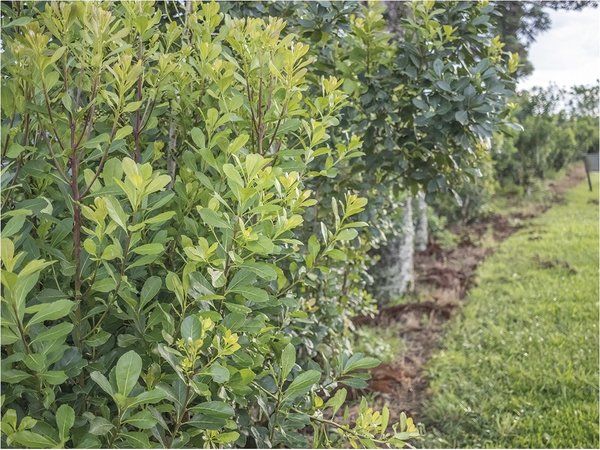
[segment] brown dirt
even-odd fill
[[[366,324],[389,327],[396,327],[405,344],[406,351],[390,364],[383,364],[372,370],[369,391],[375,394],[375,403],[398,405],[393,409],[392,416],[404,411],[417,421],[421,420],[421,411],[427,396],[427,381],[425,365],[439,345],[446,324],[451,317],[457,313],[467,292],[474,285],[476,269],[483,260],[493,252],[496,245],[524,226],[524,221],[540,214],[549,208],[552,203],[563,201],[563,193],[586,178],[582,165],[577,165],[561,180],[549,182],[548,186],[553,192],[552,201],[509,215],[492,215],[474,224],[454,227],[452,231],[460,237],[458,246],[450,250],[443,250],[434,242],[430,242],[426,250],[415,257],[415,294],[421,301],[382,308],[375,318],[359,317],[353,322],[357,325]],[[540,266],[557,264],[553,261],[539,261]],[[534,231],[530,239],[540,239]],[[488,244],[492,237],[495,245]],[[487,237],[488,245],[483,246]]]

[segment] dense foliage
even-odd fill
[[[30,447],[215,447],[400,446],[420,433],[409,418],[389,426],[389,410],[374,411],[363,401],[353,416],[341,410],[349,387],[362,388],[378,360],[351,353],[348,336],[352,315],[373,311],[372,297],[365,292],[375,261],[371,251],[397,231],[401,218],[396,206],[422,189],[430,197],[476,177],[494,131],[507,119],[505,105],[517,59],[503,52],[490,18],[494,8],[483,2],[416,2],[394,33],[390,32],[380,4],[320,3],[231,4],[199,3],[123,2],[115,3],[3,3],[2,128],[2,445]]]

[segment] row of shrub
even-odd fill
[[[600,127],[598,110],[599,100],[599,84],[591,85],[574,86],[568,89],[552,85],[518,92],[510,101],[511,116],[522,128],[508,133],[496,133],[492,140],[492,150],[479,167],[483,176],[474,181],[468,180],[458,191],[462,201],[460,205],[448,198],[440,197],[435,200],[432,213],[450,221],[474,221],[495,209],[493,197],[497,194],[506,193],[522,195],[532,193],[546,177],[552,177],[573,163],[581,164],[585,154],[598,154],[598,131]]]
[[[363,388],[376,359],[350,352],[351,317],[374,311],[374,299],[365,291],[372,279],[376,251],[400,231],[401,205],[421,190],[427,199],[446,193],[477,177],[495,131],[510,126],[506,105],[518,59],[504,52],[493,26],[494,7],[484,2],[414,2],[392,28],[380,3],[224,3],[123,1],[119,2],[3,2],[2,127],[2,445],[10,447],[283,447],[400,446],[420,433],[406,415],[390,426],[388,408],[376,412],[363,401],[353,415],[342,411],[348,388]]]

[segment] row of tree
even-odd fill
[[[333,2],[217,3],[124,1],[117,3],[75,2],[3,2],[2,129],[2,445],[25,447],[190,447],[247,446],[255,447],[400,446],[420,433],[409,418],[389,426],[389,410],[374,411],[363,401],[355,418],[341,412],[347,387],[362,388],[377,360],[352,353],[348,343],[352,316],[374,311],[377,296],[394,296],[410,286],[412,203],[425,212],[427,199],[453,193],[482,173],[495,132],[515,128],[507,107],[519,58],[505,51],[494,27],[495,5],[465,1],[411,3],[390,27],[381,3]],[[382,289],[370,289],[383,262],[400,275]],[[421,212],[417,242],[421,247],[426,223]]]

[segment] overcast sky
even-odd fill
[[[534,67],[534,72],[528,77],[519,82],[519,87],[525,89],[535,86],[547,86],[550,82],[554,82],[561,86],[570,86],[574,84],[591,84],[600,77],[600,8],[586,8],[581,11],[549,11],[552,22],[550,29],[538,35],[537,41],[530,46],[529,57]]]

